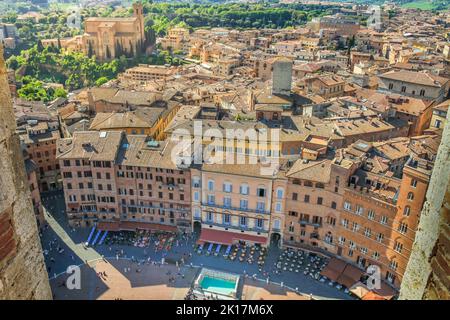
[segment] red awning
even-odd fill
[[[364,300],[389,300],[384,297],[379,295],[372,291],[369,291],[368,293],[364,295],[361,299]]]
[[[324,276],[333,281],[337,281],[340,276],[344,270],[346,266],[347,263],[343,261],[336,258],[332,258],[327,265],[320,273],[323,277]]]
[[[267,243],[267,239],[266,237],[250,235],[243,233],[238,233],[227,231],[216,230],[210,229],[202,229],[200,237],[198,243],[202,244],[207,242],[212,243],[226,245],[230,245],[239,241],[243,241],[248,242],[263,244]]]
[[[385,299],[386,300],[390,300],[396,295],[396,291],[387,284],[382,281],[381,282],[381,288],[379,289],[373,289],[374,292]]]
[[[97,224],[97,228],[100,230],[115,231],[119,231],[120,229],[120,222],[100,222]]]
[[[344,286],[348,288],[351,288],[355,283],[359,282],[361,277],[363,273],[361,270],[356,267],[349,264],[347,264],[344,270],[337,280],[337,282]]]
[[[97,228],[100,230],[116,231],[123,230],[134,231],[138,229],[141,230],[158,231],[173,232],[177,232],[177,227],[175,226],[166,225],[153,223],[137,222],[126,221],[124,222],[98,222]]]

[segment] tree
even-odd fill
[[[95,83],[96,85],[96,86],[100,87],[102,85],[108,82],[110,80],[106,77],[101,77],[97,79]]]
[[[17,92],[19,96],[19,97],[32,101],[41,101],[46,102],[50,100],[45,89],[43,88],[42,83],[42,82],[35,79],[33,79],[26,84],[21,87]]]
[[[57,43],[57,48],[60,53],[62,48],[62,47],[60,38],[58,36]]]
[[[14,56],[14,55],[10,57],[7,61],[7,63],[8,67],[14,70],[17,70],[19,66],[19,63],[16,56]]]
[[[134,57],[134,48],[132,47],[134,47],[131,41],[130,42],[130,50],[129,54],[130,52],[130,57]]]
[[[53,98],[59,98],[59,97],[63,98],[67,98],[67,91],[65,89],[61,88],[56,88],[53,95]]]
[[[44,47],[41,40],[39,39],[37,43],[37,48],[39,52],[42,52],[44,49]]]
[[[88,56],[90,59],[93,55],[93,50],[91,41],[88,41]]]
[[[118,41],[116,41],[115,52],[115,58],[120,58],[118,57],[122,56],[123,52],[122,46],[120,42]]]
[[[106,57],[108,60],[111,59],[111,53],[109,47],[110,46],[106,46]]]

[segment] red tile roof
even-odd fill
[[[213,243],[226,245],[230,245],[240,240],[245,241],[264,244],[267,242],[267,238],[262,236],[258,236],[250,235],[243,233],[238,233],[226,231],[207,229],[202,229],[199,241],[199,243]]]

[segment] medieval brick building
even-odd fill
[[[56,46],[60,45],[63,49],[74,51],[80,51],[89,56],[95,56],[99,60],[108,60],[119,57],[122,55],[129,56],[134,56],[140,51],[142,52],[145,40],[143,5],[136,2],[133,6],[133,17],[123,18],[115,18],[89,17],[84,20],[84,34],[72,38],[60,39],[47,39],[42,41],[43,46]]]

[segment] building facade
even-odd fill
[[[71,225],[82,226],[98,224],[107,230],[128,229],[131,224],[131,229],[147,229],[167,231],[190,230],[191,226],[190,205],[190,171],[173,164],[170,159],[172,146],[150,140],[144,135],[127,135],[121,131],[76,132],[71,139],[61,139],[58,150],[58,157],[64,182],[64,193],[69,221]],[[104,150],[97,154],[94,150]]]

